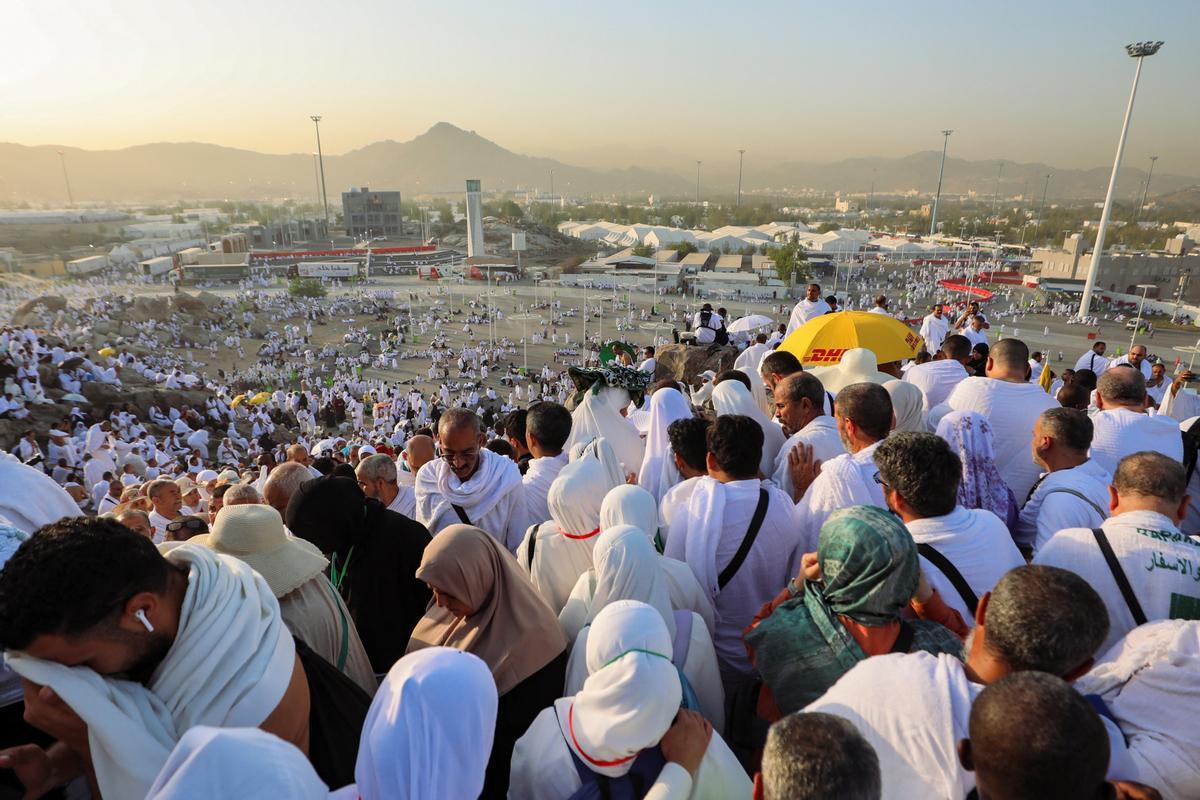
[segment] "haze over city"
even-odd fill
[[[600,7],[541,2],[460,4],[450,20],[439,4],[368,2],[339,5],[311,2],[168,4],[131,0],[119,3],[15,4],[5,11],[11,36],[1,80],[0,141],[109,150],[153,142],[204,142],[271,153],[308,153],[314,148],[309,114],[321,113],[325,154],[342,154],[376,141],[410,139],[444,119],[512,150],[594,168],[637,166],[685,172],[697,159],[731,168],[741,147],[751,162],[828,161],[864,156],[896,157],[939,148],[941,128],[954,128],[953,157],[1044,162],[1062,168],[1103,167],[1110,163],[1132,65],[1121,48],[1130,41],[1163,37],[1169,43],[1147,66],[1127,149],[1127,163],[1139,165],[1153,152],[1163,173],[1200,176],[1200,106],[1193,102],[1200,52],[1186,44],[1200,32],[1200,17],[1191,1],[955,3],[831,5],[615,2]]]

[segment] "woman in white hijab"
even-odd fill
[[[598,615],[585,653],[589,675],[580,690],[542,711],[514,748],[509,796],[532,800],[559,800],[570,796],[583,785],[580,776],[588,771],[617,780],[636,770],[635,760],[655,757],[658,745],[679,712],[682,693],[678,672],[670,659],[671,639],[659,613],[645,604],[626,601],[611,605]],[[689,797],[695,800],[751,797],[752,786],[748,777],[718,733],[714,732],[694,779],[674,763],[664,764],[652,791],[671,797]]]
[[[564,449],[570,450],[576,443],[586,442],[595,437],[605,437],[626,472],[633,472],[639,468],[644,457],[644,444],[635,426],[620,413],[631,403],[629,390],[603,385],[598,390],[591,388],[585,390],[583,401],[572,411],[572,431]]]
[[[618,465],[605,439],[594,439],[578,451],[574,459],[563,468],[551,485],[546,497],[551,519],[531,528],[517,550],[517,561],[528,574],[539,593],[556,615],[561,611],[580,576],[592,567],[592,549],[600,530],[600,512],[603,499],[609,490],[622,483]]]
[[[776,458],[786,439],[781,426],[772,421],[759,407],[744,384],[738,379],[726,379],[717,385],[712,396],[713,404],[718,416],[737,415],[747,416],[759,423],[764,433],[764,440],[760,464],[760,472],[765,476],[773,475]]]
[[[675,420],[691,418],[693,414],[689,403],[678,390],[671,388],[661,388],[650,395],[650,421],[645,446],[645,455],[638,472],[638,485],[650,492],[656,502],[661,501],[663,494],[682,479],[672,457],[667,428]]]
[[[363,726],[355,772],[357,794],[349,795],[364,800],[449,800],[478,797],[483,789],[485,772],[492,749],[498,706],[497,690],[490,668],[475,655],[449,647],[434,647],[408,654],[394,664],[375,696]]]
[[[569,639],[575,639],[567,667],[566,694],[572,694],[580,688],[589,674],[585,655],[592,625],[599,613],[612,604],[622,601],[637,601],[653,608],[663,620],[672,639],[672,661],[687,679],[699,711],[720,731],[724,726],[724,693],[712,638],[699,615],[689,610],[676,611],[672,609],[656,554],[642,531],[628,525],[620,525],[604,530],[595,548],[595,589],[589,606],[585,609],[569,604],[560,617]],[[586,615],[581,621],[579,611],[586,611]]]
[[[924,406],[925,399],[922,390],[914,384],[899,380],[890,380],[883,385],[890,395],[895,415],[895,425],[892,432],[916,432],[925,433],[932,432],[926,421],[927,416]]]
[[[658,524],[658,510],[651,495],[639,486],[623,485],[610,490],[602,503],[600,521],[602,531],[620,525],[630,525],[640,530],[655,547],[656,553],[661,547],[653,532]],[[715,630],[715,614],[708,596],[701,587],[690,567],[685,562],[659,555],[657,562],[663,574],[673,608],[690,610],[700,615],[710,634]],[[579,601],[590,603],[596,580],[594,571],[590,570],[581,576],[568,602]]]

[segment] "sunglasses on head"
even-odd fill
[[[166,527],[167,531],[173,533],[178,531],[182,528],[186,528],[191,531],[204,533],[208,531],[208,526],[205,521],[197,518],[169,521]]]

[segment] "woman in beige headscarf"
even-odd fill
[[[487,769],[483,797],[502,797],[506,794],[513,746],[539,713],[561,695],[568,656],[567,642],[555,616],[511,554],[485,532],[472,526],[456,525],[444,529],[426,548],[416,577],[428,584],[434,595],[430,607],[414,630],[407,652],[433,646],[452,647],[479,656],[491,669],[500,696],[492,754]]]
[[[919,432],[924,433],[931,432],[926,420],[925,399],[922,390],[914,384],[898,380],[891,380],[883,384],[891,398],[895,415],[895,425],[892,432]]]

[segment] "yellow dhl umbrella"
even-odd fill
[[[240,404],[244,402],[246,398],[246,394],[238,394],[231,402],[231,408],[237,408]]]
[[[823,315],[810,320],[785,339],[779,348],[795,355],[804,366],[825,366],[838,364],[846,351],[855,348],[864,348],[874,353],[878,364],[914,358],[920,349],[923,339],[903,323],[887,315],[856,311],[843,311]]]
[[[263,405],[271,399],[271,393],[263,391],[265,392],[260,392],[253,396],[249,401],[250,404],[255,405]]]
[[[110,357],[116,354],[116,350],[111,347],[105,347],[97,351],[97,354],[102,357]]]

